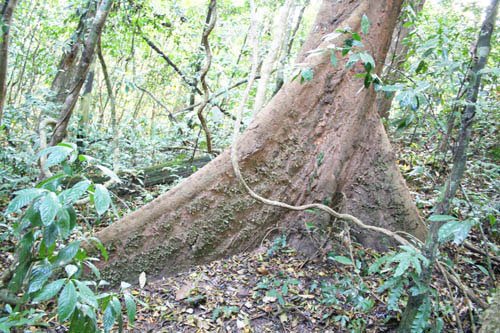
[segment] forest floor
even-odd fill
[[[275,234],[262,241],[261,246],[252,252],[244,253],[196,267],[171,277],[154,280],[148,276],[145,285],[132,285],[130,292],[142,302],[137,305],[137,312],[134,324],[126,324],[125,331],[130,332],[330,332],[393,332],[398,324],[404,304],[395,302],[388,290],[382,291],[381,287],[390,275],[369,274],[368,269],[382,254],[363,247],[350,238],[344,229],[326,231],[338,239],[334,248],[324,249],[319,246],[315,256],[308,257],[287,245],[285,235]],[[439,272],[435,272],[432,284],[434,304],[433,312],[443,319],[445,333],[457,331],[457,322],[461,323],[465,332],[475,332],[479,321],[480,308],[466,297],[460,288],[447,282]],[[470,288],[479,298],[486,302],[491,285],[485,257],[464,247],[448,243],[442,249],[448,265],[452,266],[464,284]],[[446,170],[437,171],[427,167],[435,174],[417,173],[419,161],[410,161],[406,158],[400,161],[412,189],[418,206],[425,214],[434,206],[439,173],[446,174]],[[475,177],[470,173],[464,186],[470,191],[485,193],[490,190],[484,177],[484,169]],[[0,239],[0,271],[4,270],[13,260],[14,243],[7,239]],[[49,332],[66,332],[65,328],[57,324],[57,316],[52,310],[56,304],[52,301],[45,304],[46,313],[54,313],[47,321]],[[477,248],[482,248],[482,234],[475,227],[467,239]],[[492,267],[496,275],[500,275],[500,263],[493,261]],[[458,194],[460,200],[465,201],[464,192]],[[500,202],[498,193],[493,199]]]
[[[130,327],[130,331],[147,332],[394,332],[400,317],[400,311],[387,311],[388,294],[377,292],[384,280],[378,275],[366,274],[367,269],[381,254],[352,244],[351,249],[357,258],[362,259],[361,269],[357,270],[353,265],[343,264],[324,255],[311,260],[286,247],[280,249],[271,255],[266,255],[273,243],[269,242],[252,253],[245,253],[197,267],[175,276],[134,288],[133,293],[149,306],[139,308],[134,328]],[[477,320],[477,306],[469,308],[467,299],[453,286],[449,290],[443,277],[438,275],[432,285],[439,300],[446,332],[456,331],[457,320],[451,308],[454,301],[466,333],[471,326],[470,316]],[[456,268],[466,284],[485,300],[488,293],[487,276],[478,276],[465,260]],[[448,249],[449,254],[458,255],[459,248]],[[472,253],[462,253],[467,258],[476,258]]]

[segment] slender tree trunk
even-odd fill
[[[280,59],[280,63],[277,74],[276,85],[273,95],[274,96],[284,84],[284,71],[285,65],[290,55],[294,40],[298,30],[302,21],[303,15],[306,8],[309,4],[311,0],[306,0],[300,8],[299,13],[293,26],[293,29],[287,31],[283,40],[283,42]]]
[[[113,167],[113,171],[117,172],[119,168],[119,161],[120,163],[119,154],[119,139],[120,133],[117,122],[116,111],[116,104],[115,97],[113,92],[112,85],[108,73],[107,68],[102,51],[101,46],[101,42],[100,37],[97,43],[97,53],[99,60],[101,64],[103,74],[106,86],[111,105],[111,121],[113,138],[112,143]]]
[[[375,106],[375,93],[371,87],[355,94],[363,85],[363,81],[353,77],[365,71],[361,64],[345,69],[347,58],[340,58],[338,66],[332,67],[329,53],[314,57],[304,57],[303,62],[314,71],[314,81],[301,84],[298,80],[285,85],[252,122],[238,141],[240,168],[245,178],[257,192],[269,198],[295,204],[327,202],[334,207],[336,197],[346,198],[345,211],[355,215],[367,223],[395,230],[403,230],[423,239],[426,230],[420,219],[401,174]],[[315,219],[328,224],[329,216],[289,211],[282,208],[263,206],[249,196],[235,177],[230,160],[230,152],[227,148],[222,154],[183,182],[147,205],[101,231],[96,235],[108,250],[109,260],[100,264],[103,278],[114,283],[135,278],[143,271],[150,275],[173,273],[189,266],[233,254],[258,245],[269,228],[280,226],[293,230],[304,230],[304,224]],[[366,13],[372,23],[365,45],[371,45],[370,51],[377,63],[383,63],[403,0],[372,1],[366,0],[343,2],[324,0],[315,24],[303,52],[327,46],[321,38],[338,28],[348,26],[359,32],[362,14]],[[391,243],[382,235],[357,233],[357,240],[366,245],[381,249]],[[298,231],[289,238],[296,244],[305,244],[308,238]],[[375,71],[380,74],[381,65]]]
[[[443,197],[434,210],[434,215],[447,215],[450,209],[451,202],[459,186],[466,167],[467,153],[476,107],[475,105],[481,83],[481,70],[485,67],[490,51],[491,37],[493,33],[498,7],[499,0],[492,0],[487,12],[478,37],[477,46],[474,54],[469,85],[466,92],[466,99],[468,103],[462,113],[461,126],[458,139],[457,150],[454,157],[453,166],[450,174],[445,186],[445,191]],[[430,285],[434,264],[439,244],[438,237],[439,228],[447,222],[432,222],[431,226],[429,230],[423,252],[430,263],[422,272],[421,279],[424,286]],[[429,295],[428,291],[422,294],[410,297],[406,308],[398,331],[402,333],[409,332],[416,318],[420,307]]]
[[[263,63],[261,71],[261,78],[258,85],[253,110],[255,116],[262,108],[265,102],[269,79],[280,47],[284,38],[289,14],[291,6],[294,0],[286,0],[285,2],[278,12],[275,18],[273,28],[273,39],[268,53]]]
[[[88,70],[93,58],[97,42],[100,36],[106,19],[110,10],[113,0],[103,0],[97,10],[94,19],[93,19],[84,44],[82,54],[73,74],[71,82],[70,90],[66,90],[64,94],[61,95],[64,96],[63,103],[59,112],[58,122],[56,126],[50,142],[50,146],[54,146],[61,142],[66,135],[66,130],[81,89],[85,80]]]
[[[1,126],[3,115],[3,111],[5,102],[6,92],[6,83],[8,64],[8,52],[9,42],[10,26],[14,10],[17,4],[17,0],[4,0],[2,4],[1,13],[1,24],[2,32],[0,44],[0,124]]]

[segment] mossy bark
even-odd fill
[[[298,60],[314,71],[313,81],[301,83],[296,80],[284,86],[258,115],[239,139],[239,161],[242,172],[251,187],[263,196],[297,205],[315,202],[333,202],[336,196],[346,197],[345,211],[361,218],[365,223],[408,232],[420,238],[424,237],[425,231],[397,165],[385,132],[377,113],[374,89],[361,89],[363,81],[353,76],[364,72],[364,68],[360,63],[346,70],[347,59],[337,55],[339,65],[332,67],[329,53],[309,57],[305,51],[327,46],[321,38],[339,28],[349,26],[355,31],[360,31],[361,16],[366,13],[371,23],[371,27],[363,42],[378,64],[384,61],[401,5],[402,0],[372,1],[344,1],[324,0],[313,29]],[[278,226],[299,229],[315,216],[308,212],[293,212],[260,204],[247,195],[233,173],[228,149],[202,169],[157,199],[97,234],[110,252],[109,261],[100,265],[107,281],[134,280],[143,270],[150,275],[169,274],[190,266],[233,254],[257,246],[270,228]],[[359,233],[359,240],[374,247],[383,247],[381,235]]]

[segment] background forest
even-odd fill
[[[318,0],[255,1],[260,24],[259,45],[251,35],[251,6],[246,0],[140,0],[54,0],[2,1],[2,47],[0,51],[0,80],[4,89],[0,115],[0,272],[0,330],[95,332],[127,329],[140,331],[337,332],[386,332],[396,329],[411,294],[418,295],[420,273],[429,261],[413,248],[401,246],[384,254],[362,246],[344,225],[324,227],[312,223],[305,225],[318,250],[304,259],[288,242],[286,230],[270,230],[257,250],[193,268],[187,272],[155,282],[142,273],[136,286],[125,282],[109,291],[94,262],[109,255],[93,234],[163,194],[231,146],[235,122],[250,74],[254,49],[259,57],[255,88],[251,90],[241,123],[245,129],[260,109],[289,81],[308,83],[314,79],[314,71],[295,62],[321,4]],[[444,185],[452,168],[459,141],[461,110],[468,107],[465,92],[487,3],[481,0],[405,2],[393,38],[393,45],[376,86],[379,102],[392,101],[390,112],[381,115],[400,168],[421,215],[428,218],[444,195]],[[430,294],[417,311],[409,332],[494,332],[485,326],[488,305],[500,302],[493,297],[500,269],[500,84],[498,29],[493,33],[488,61],[482,73],[465,173],[447,214],[440,214],[425,223],[447,222],[439,233],[441,268],[450,273],[434,272]],[[109,5],[102,31],[89,25]],[[95,241],[100,250],[96,255],[82,244]],[[96,41],[89,59],[86,52],[93,37]],[[71,103],[68,113],[61,112],[61,104]],[[66,89],[76,83],[82,87],[77,92]],[[363,29],[375,26],[373,22],[363,21]],[[89,69],[78,73],[86,61]],[[326,243],[335,237],[337,246]],[[6,16],[11,5],[12,17]]]

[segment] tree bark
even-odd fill
[[[61,142],[66,135],[66,130],[72,114],[75,105],[78,99],[79,94],[84,82],[94,55],[97,42],[100,36],[106,19],[110,10],[113,0],[103,0],[100,4],[92,21],[84,44],[82,53],[77,65],[70,67],[75,70],[67,73],[71,76],[64,82],[71,82],[70,89],[66,86],[63,94],[55,100],[62,103],[59,113],[58,122],[55,128],[50,142],[50,146],[54,146]],[[64,87],[59,87],[59,91]],[[54,81],[56,84],[57,77]]]
[[[500,281],[497,284],[496,290],[493,294],[490,301],[489,308],[485,310],[481,316],[482,325],[478,333],[483,333],[500,332],[500,319],[499,315],[500,311]]]
[[[1,23],[2,33],[0,43],[0,126],[2,122],[4,103],[5,105],[6,89],[7,70],[8,60],[8,52],[9,42],[10,26],[14,10],[17,4],[17,0],[4,0],[2,5],[1,12]]]
[[[332,67],[329,54],[305,57],[308,50],[328,46],[322,42],[322,37],[338,28],[349,26],[355,31],[359,31],[362,14],[368,15],[372,27],[366,37],[370,52],[378,63],[383,63],[403,0],[372,1],[368,0],[346,1],[324,0],[313,29],[302,51],[303,62],[315,71],[313,81],[301,84],[298,79],[285,85],[256,117],[238,141],[238,158],[243,176],[257,192],[269,198],[294,204],[315,203],[327,203],[334,207],[336,197],[345,197],[344,210],[358,217],[366,223],[394,230],[403,230],[423,239],[425,230],[402,177],[378,114],[375,102],[376,95],[372,88],[356,93],[364,83],[353,76],[365,71],[361,63],[345,70],[346,58],[340,58],[338,66]],[[325,214],[314,215],[308,212],[294,212],[257,203],[246,193],[233,174],[230,158],[230,150],[226,149],[223,153],[189,178],[152,202],[96,234],[108,250],[109,261],[100,265],[105,279],[113,283],[136,278],[143,270],[150,275],[168,274],[201,263],[236,253],[258,245],[270,227],[285,226],[291,229],[304,229],[304,223],[315,219],[327,223],[330,217]],[[390,242],[381,235],[357,233],[358,242],[380,249]],[[303,240],[299,234],[291,236],[299,246]]]
[[[286,0],[285,2],[276,15],[273,26],[273,39],[268,53],[262,65],[261,76],[256,94],[253,110],[254,116],[261,110],[265,103],[266,95],[268,87],[268,82],[279,50],[285,37],[286,28],[291,6],[294,0]]]

